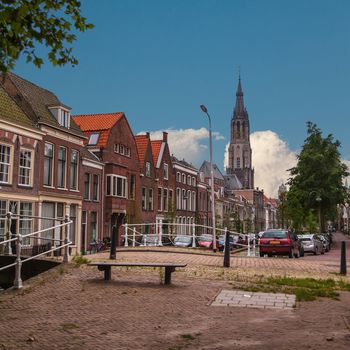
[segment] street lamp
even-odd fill
[[[213,171],[212,152],[212,133],[211,122],[211,118],[206,107],[204,105],[200,105],[201,110],[208,116],[209,124],[209,131],[210,151],[210,157],[211,177],[211,198],[212,196],[211,205],[212,217],[213,237],[213,250],[215,253],[217,249],[216,244],[216,238],[215,217],[215,213],[214,192],[214,175]]]

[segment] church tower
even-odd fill
[[[231,137],[228,152],[228,166],[226,170],[227,175],[236,175],[244,189],[254,189],[254,170],[252,167],[252,152],[250,144],[250,130],[248,113],[244,105],[243,93],[240,75],[239,77],[236,95],[236,102],[231,121]]]

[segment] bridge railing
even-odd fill
[[[170,244],[174,245],[176,236],[190,236],[192,239],[191,247],[196,249],[198,241],[202,235],[213,236],[213,231],[212,227],[193,223],[189,224],[179,223],[158,223],[125,224],[123,225],[124,231],[122,237],[124,241],[123,245],[126,247],[130,246],[134,247],[138,246],[142,247],[149,246],[161,246]],[[255,256],[257,251],[258,244],[254,234],[246,234],[230,231],[226,228],[215,228],[215,234],[216,238],[221,235],[225,235],[228,230],[229,234],[236,237],[234,245],[241,248],[246,248],[248,256]]]
[[[0,235],[0,251],[3,250],[3,254],[7,256],[16,256],[15,262],[4,266],[0,267],[0,271],[13,267],[15,267],[15,272],[14,287],[18,289],[22,288],[22,283],[21,272],[22,264],[29,261],[44,255],[63,249],[64,247],[63,262],[69,262],[69,247],[72,243],[70,240],[70,226],[72,223],[68,215],[64,219],[43,217],[35,216],[17,215],[7,212],[5,220],[5,233],[2,238]],[[36,218],[44,220],[49,220],[61,222],[60,224],[33,232],[27,234],[13,233],[11,231],[11,223],[14,218],[26,218],[31,219]],[[34,255],[27,257],[22,254],[23,239],[37,239],[41,241],[45,241],[52,242],[52,244],[47,244],[47,249],[41,249],[41,251]],[[41,236],[42,233],[48,232],[57,229],[63,229],[63,239],[59,239],[54,237],[50,238]],[[15,247],[15,253],[13,253],[13,247]]]

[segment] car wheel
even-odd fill
[[[264,257],[264,253],[263,252],[259,252],[260,257]]]

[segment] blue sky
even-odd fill
[[[74,45],[75,54],[81,63],[76,67],[54,68],[46,64],[39,70],[21,60],[15,68],[16,73],[55,92],[62,102],[72,107],[74,114],[124,111],[135,133],[142,131],[153,131],[165,129],[198,129],[208,127],[206,116],[199,109],[200,104],[206,105],[212,117],[213,129],[225,138],[214,141],[214,161],[222,168],[225,146],[229,139],[229,125],[234,104],[238,72],[240,66],[246,106],[250,117],[251,132],[271,130],[287,143],[290,150],[299,150],[306,136],[306,120],[313,120],[326,134],[333,133],[342,143],[342,157],[350,160],[350,139],[348,135],[350,64],[350,2],[346,0],[329,1],[317,0],[272,1],[204,0],[156,0],[142,1],[82,0],[83,15],[96,25],[94,29],[79,35],[78,40]],[[208,150],[202,147],[202,153],[197,157],[208,157]],[[199,142],[204,147],[209,139],[205,138]]]

